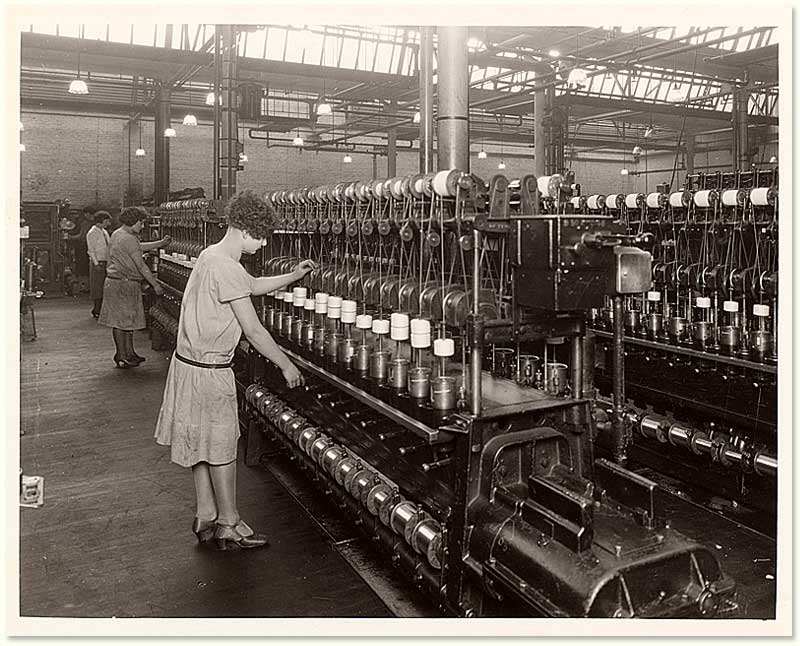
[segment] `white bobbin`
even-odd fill
[[[390,323],[391,327],[402,328],[409,328],[409,316],[404,313],[392,313],[390,317]]]
[[[615,211],[619,210],[620,206],[619,207],[622,195],[620,194],[611,194],[606,196],[606,205],[609,210]]]
[[[349,312],[351,311],[347,311],[341,310],[341,319],[342,323],[351,324],[355,323],[356,319],[356,315],[355,311]]]
[[[357,302],[353,300],[343,300],[341,304],[341,310],[343,314],[346,312],[355,314],[357,310]]]
[[[751,190],[749,197],[752,204],[758,206],[767,206],[775,202],[777,192],[774,189],[762,187]]]
[[[639,204],[640,194],[636,193],[627,194],[625,198],[625,203],[628,208],[638,208]]]
[[[454,355],[455,347],[453,338],[438,338],[434,340],[433,348],[435,356],[442,357],[449,357]]]
[[[372,316],[364,314],[365,315],[358,315],[356,318],[356,328],[364,330],[368,330],[372,328]]]
[[[647,300],[650,302],[660,302],[661,300],[661,292],[655,291],[648,291],[647,294]]]
[[[765,317],[769,316],[770,312],[770,308],[768,305],[758,304],[753,304],[753,315],[760,317]]]
[[[308,298],[306,298],[304,302],[304,309],[307,311],[314,311],[315,307],[315,303],[314,299]]]
[[[283,301],[286,303],[293,303],[293,295],[292,293],[287,291],[283,293]]]
[[[669,204],[674,208],[680,208],[684,207],[684,192],[672,192],[669,197]]]
[[[320,292],[316,292],[318,293],[315,293],[315,301],[318,303],[327,303],[329,296],[327,293]]]
[[[723,301],[723,311],[733,313],[739,312],[739,303],[736,301]]]
[[[421,335],[426,334],[430,337],[431,326],[429,320],[425,319],[421,319],[415,318],[410,321],[410,330],[412,335]]]
[[[343,301],[342,297],[336,296],[328,296],[327,302],[329,309],[336,309],[341,310]]]
[[[410,336],[411,344],[412,348],[425,348],[430,347],[431,343],[431,337],[429,333],[422,333],[416,334],[412,332]]]
[[[409,327],[391,327],[391,339],[397,341],[404,341],[409,339]]]
[[[712,196],[712,190],[702,190],[694,193],[694,201],[695,205],[702,208],[706,208],[711,206]]]
[[[656,192],[647,194],[646,203],[649,208],[659,208],[660,206],[661,193]]]
[[[389,320],[385,319],[374,319],[372,322],[372,333],[380,335],[385,335],[389,333],[390,329],[390,324]]]
[[[697,308],[705,309],[709,309],[711,306],[711,299],[708,297],[697,297],[695,303]]]

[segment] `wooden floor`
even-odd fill
[[[194,496],[190,472],[170,463],[167,449],[156,445],[152,437],[160,404],[167,363],[164,357],[152,351],[146,333],[137,333],[136,348],[148,361],[137,369],[119,370],[112,365],[113,346],[110,330],[93,322],[88,299],[57,299],[36,303],[37,341],[21,344],[21,463],[25,474],[45,477],[45,505],[38,509],[22,509],[20,532],[20,602],[22,615],[92,617],[205,617],[228,616],[275,617],[303,616],[374,617],[392,616],[385,605],[343,559],[320,528],[268,471],[240,466],[238,483],[241,514],[251,525],[271,535],[270,550],[222,552],[197,546],[190,527],[194,513]]]

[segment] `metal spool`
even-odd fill
[[[333,440],[326,435],[322,434],[310,445],[309,454],[313,461],[321,465],[321,458],[325,451],[333,444]]]
[[[713,326],[711,322],[707,321],[695,321],[692,326],[692,335],[694,340],[704,346],[713,336]]]
[[[419,512],[419,507],[409,500],[404,500],[394,506],[389,516],[389,525],[394,533],[400,535],[408,542],[411,537],[411,533],[414,529],[413,522]],[[412,528],[408,530],[408,534],[406,537],[406,529],[410,524]]]
[[[728,352],[729,353],[738,348],[740,339],[740,332],[737,326],[728,325],[719,327],[719,342],[724,352]]]
[[[343,338],[338,346],[338,362],[349,368],[352,364],[358,346],[356,340],[349,338]]]
[[[287,429],[286,435],[295,443],[296,443],[299,436],[305,428],[309,428],[311,425],[306,419],[302,418],[298,418],[290,424]]]
[[[375,479],[375,473],[369,469],[366,468],[359,471],[353,478],[350,485],[349,492],[353,497],[360,501],[363,492],[365,496],[373,484]]]
[[[314,337],[314,330],[313,325],[307,321],[302,324],[301,333],[301,344],[308,348],[313,347]]]
[[[517,380],[520,384],[527,386],[531,386],[535,385],[537,373],[540,371],[542,364],[542,359],[535,355],[525,354],[519,356]]]
[[[412,198],[413,194],[411,188],[412,175],[407,175],[402,178],[400,186],[401,193],[404,198]]]
[[[400,391],[405,391],[408,383],[409,369],[409,360],[404,358],[397,358],[391,361],[391,369],[390,384],[393,389]]]
[[[385,483],[381,482],[370,489],[365,498],[365,504],[369,513],[375,516],[378,516],[382,505],[386,504],[393,497],[393,491],[391,487]]]
[[[311,445],[317,438],[319,431],[317,428],[312,427],[303,430],[300,434],[297,441],[298,446],[302,449],[304,453],[309,454]]]
[[[425,175],[421,174],[411,176],[409,184],[409,189],[413,198],[417,199],[421,199],[424,195],[423,188]]]
[[[679,338],[683,338],[688,330],[689,323],[687,319],[683,317],[671,317],[669,320],[669,334],[674,337]]]
[[[344,475],[342,485],[345,490],[352,496],[353,484],[356,478],[366,471],[360,461],[357,460],[354,468],[348,470]]]
[[[370,185],[369,190],[372,196],[377,199],[381,199],[383,196],[383,180],[373,180]]]
[[[361,373],[367,373],[369,369],[370,353],[370,346],[361,344],[356,347],[356,348],[352,364],[353,365],[353,369]]]
[[[339,345],[345,338],[344,334],[340,333],[333,333],[326,336],[326,344],[325,355],[334,362],[338,362],[338,351]]]
[[[333,475],[338,484],[344,486],[346,477],[357,469],[358,464],[356,460],[349,456],[347,456],[340,460],[337,464]]]
[[[624,318],[624,325],[627,330],[636,330],[639,328],[641,320],[641,312],[638,310],[626,310]]]
[[[495,348],[493,352],[493,374],[497,377],[509,379],[514,378],[516,363],[516,352],[510,348]]]
[[[335,445],[327,449],[323,454],[321,460],[321,465],[326,472],[335,477],[336,468],[339,462],[347,455],[343,447]]]
[[[429,564],[436,569],[441,569],[442,537],[441,525],[434,518],[428,518],[418,523],[412,532],[411,543],[412,548],[419,554],[425,557]]]

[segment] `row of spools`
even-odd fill
[[[469,185],[463,181],[467,174],[457,170],[444,170],[425,174],[408,175],[386,179],[359,181],[328,186],[306,187],[289,190],[272,191],[264,197],[276,206],[297,206],[321,204],[360,203],[392,199],[397,200],[430,198],[435,195],[441,197],[456,197],[459,186],[463,188]],[[563,177],[559,175],[538,177],[537,183],[541,197],[546,198],[556,197],[563,183]]]
[[[655,192],[647,194],[640,193],[578,196],[573,197],[569,200],[575,211],[599,211],[605,209],[609,211],[620,211],[624,207],[628,209],[641,209],[646,207],[652,209],[663,209],[668,206],[674,208],[688,208],[692,205],[699,208],[712,208],[719,203],[727,207],[742,207],[749,203],[755,206],[773,206],[777,199],[777,189],[761,187],[753,189],[701,190],[693,192],[685,190],[668,193]]]
[[[432,567],[440,570],[442,551],[442,526],[418,505],[400,495],[395,486],[375,468],[337,443],[324,432],[288,406],[285,402],[258,384],[252,384],[245,391],[245,400],[325,472],[354,499],[410,545],[415,552],[425,558]]]

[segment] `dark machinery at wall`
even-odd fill
[[[444,613],[462,616],[605,616],[609,617],[744,616],[758,604],[737,585],[741,570],[727,571],[708,541],[688,536],[695,526],[712,526],[720,514],[708,500],[730,500],[773,521],[777,447],[775,413],[776,207],[774,182],[759,173],[689,177],[685,190],[674,194],[581,197],[573,180],[560,176],[482,179],[455,169],[442,172],[269,193],[279,221],[266,249],[244,263],[255,276],[285,273],[301,258],[317,259],[321,267],[293,289],[256,299],[262,321],[305,374],[306,386],[288,391],[276,369],[244,343],[236,355],[242,422],[251,438],[265,434],[282,446],[406,577],[435,599]],[[224,233],[220,202],[197,200],[161,205],[161,226],[173,241],[160,260],[158,272],[168,291],[150,313],[161,338],[174,337],[182,292],[196,255]],[[661,474],[710,493],[691,499],[690,522],[678,522],[684,498],[653,478]],[[775,591],[769,581],[756,594],[767,597]],[[756,398],[762,408],[749,408],[744,398]],[[696,389],[690,398],[678,386]]]

